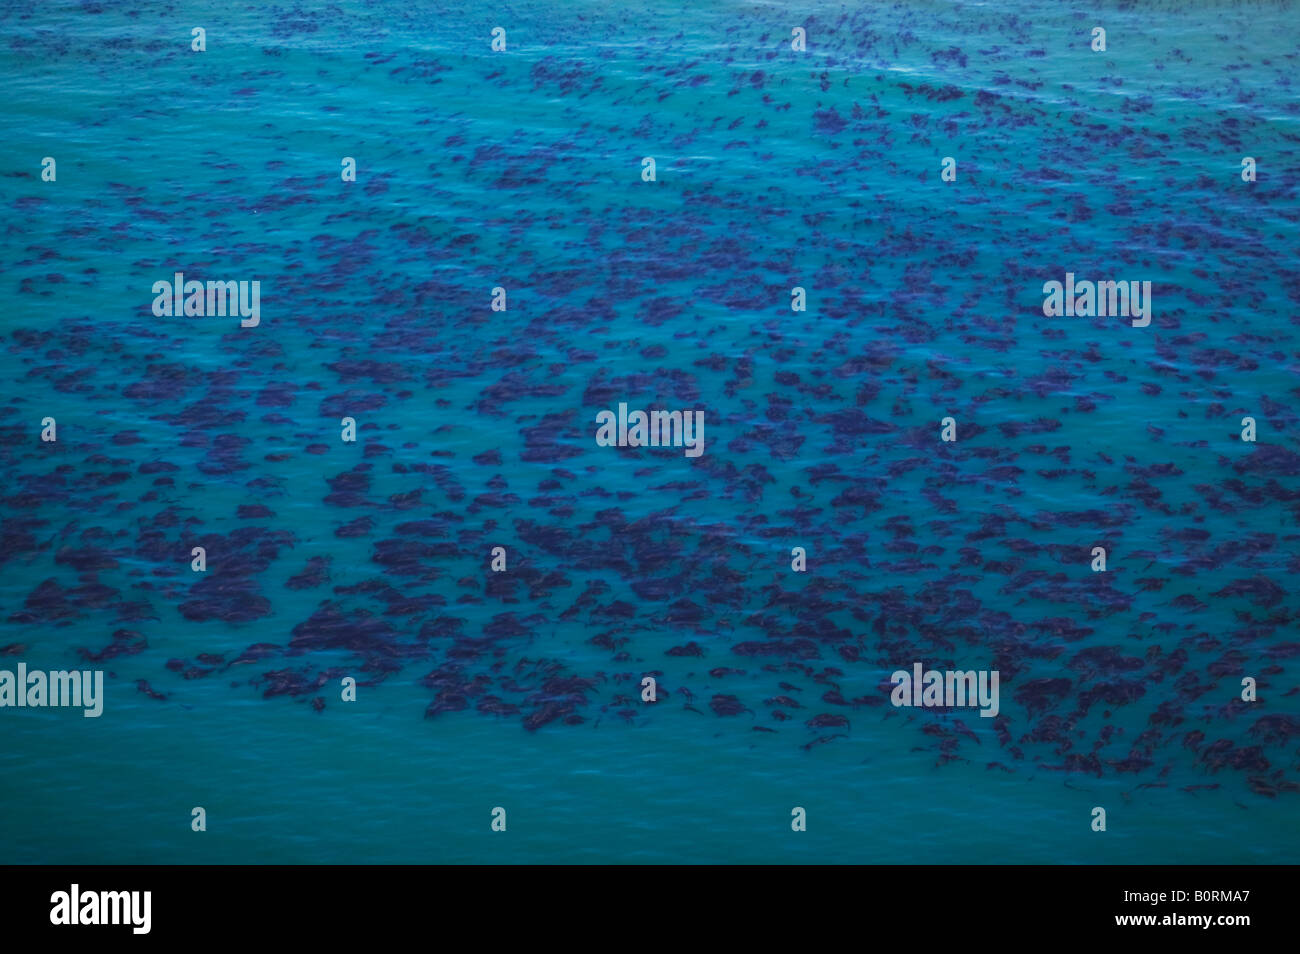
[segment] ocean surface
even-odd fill
[[[0,1],[0,467],[0,668],[104,670],[103,715],[66,708],[0,708],[0,863],[750,863],[1292,863],[1300,846],[1300,245],[1300,14],[1293,3],[621,3],[81,3]],[[1000,672],[1000,711],[893,706],[889,678],[914,666]],[[703,411],[703,449],[599,446],[595,415],[619,407]],[[1044,285],[1077,280],[1151,282],[1151,320],[1044,314]],[[260,281],[260,318],[154,314],[154,282]]]

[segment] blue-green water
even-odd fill
[[[110,673],[101,719],[66,709],[0,709],[0,862],[1290,862],[1297,850],[1299,523],[1296,18],[1294,4],[1109,6],[1088,12],[1020,3],[868,5],[562,3],[505,10],[383,1],[322,6],[1,4],[5,125],[0,161],[4,496],[0,497],[0,668],[102,668]],[[891,707],[879,683],[912,664],[1002,672],[1001,718]],[[705,411],[704,454],[596,446],[595,413],[619,405]],[[1152,320],[1044,316],[1042,285],[1065,276],[1153,282]],[[153,316],[153,283],[178,271],[197,279],[261,281],[261,319]],[[647,672],[667,691],[652,705],[638,701]],[[817,714],[845,715],[848,728],[808,727]],[[339,699],[343,674],[361,681],[356,703]],[[1239,701],[1244,676],[1259,680],[1258,702]],[[507,572],[490,571],[491,547],[507,548]],[[1092,547],[1107,548],[1107,573],[1091,572]],[[791,312],[791,287],[807,289],[807,312]],[[791,27],[807,29],[808,51],[791,51]],[[188,567],[196,545],[208,549],[207,573]],[[1257,419],[1257,443],[1240,440],[1242,417]],[[190,831],[192,807],[207,809],[207,832]],[[790,571],[794,546],[807,549],[807,573]],[[357,419],[357,442],[340,440],[342,417]],[[550,700],[561,717],[524,727]],[[1089,49],[1092,27],[1107,29],[1106,52]],[[807,832],[791,831],[792,807],[807,809]],[[1258,181],[1241,180],[1242,157],[1257,159]]]

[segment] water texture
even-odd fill
[[[1297,11],[1293,3],[1037,4],[548,3],[504,6],[380,1],[324,4],[1,2],[0,279],[0,669],[104,669],[103,716],[62,708],[0,708],[0,863],[385,862],[1292,862],[1300,845],[1300,528]],[[1000,672],[1000,713],[891,705],[891,673],[924,667]],[[595,415],[618,406],[704,412],[703,449],[598,446]],[[179,272],[189,280],[260,281],[260,324],[242,328],[239,317],[155,315],[153,286]],[[1044,315],[1044,285],[1076,279],[1151,281],[1151,319]]]

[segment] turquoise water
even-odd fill
[[[1299,433],[1295,6],[1192,4],[1079,12],[1021,4],[551,4],[510,11],[379,2],[306,6],[1,4],[5,131],[0,157],[4,497],[0,498],[0,669],[90,667],[110,672],[101,719],[66,709],[0,709],[0,861],[28,863],[269,862],[1290,862],[1297,848]],[[878,684],[911,664],[1002,672],[1001,718],[891,707]],[[619,405],[705,410],[705,453],[596,446],[594,414]],[[1044,316],[1042,285],[1065,276],[1153,281],[1153,320]],[[261,325],[226,317],[154,317],[151,288],[177,271],[198,279],[261,281]],[[533,732],[523,722],[551,698],[567,709]],[[643,674],[660,673],[661,700],[638,702]],[[845,715],[848,728],[808,727],[816,714]],[[1243,675],[1259,680],[1259,701],[1239,702]],[[342,675],[361,681],[356,703],[340,701]],[[193,545],[208,548],[208,572],[190,572]],[[1107,547],[1107,573],[1090,571],[1092,547]],[[808,52],[789,49],[793,25],[807,28]],[[807,549],[808,572],[790,572],[793,546]],[[1258,181],[1241,181],[1241,157],[1257,158]],[[1245,415],[1258,420],[1258,442],[1239,440]],[[1041,701],[1024,687],[1070,680]],[[190,831],[192,807],[207,809],[208,831]],[[794,285],[807,288],[807,312],[790,311]],[[340,441],[342,417],[357,419],[357,442]],[[1095,25],[1107,28],[1107,52],[1088,48]],[[357,182],[340,181],[342,157],[356,158]],[[942,157],[957,158],[957,182],[941,181]],[[792,807],[807,809],[807,832],[791,832]],[[508,550],[506,573],[488,568],[496,545]],[[507,51],[491,52],[492,27],[507,29]],[[493,287],[507,289],[508,311],[490,310]],[[508,810],[507,832],[490,831],[495,806]],[[716,714],[717,696],[734,697],[739,715]],[[519,711],[478,711],[487,695]],[[115,644],[141,650],[80,661]],[[959,440],[938,439],[950,414]]]

